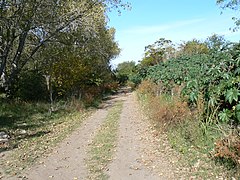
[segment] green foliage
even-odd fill
[[[229,122],[232,115],[230,110],[226,109],[222,109],[224,110],[218,114],[220,115],[218,115],[221,121],[224,122]]]
[[[227,91],[225,95],[225,100],[229,102],[231,105],[233,102],[233,100],[237,102],[238,100],[238,96],[240,95],[240,91],[235,87],[233,88],[232,88],[228,90]]]
[[[18,82],[17,92],[17,96],[21,98],[22,100],[31,101],[35,101],[46,100],[47,98],[47,86],[45,78],[42,74],[36,71],[27,71],[23,73],[22,73],[20,78]]]
[[[184,43],[180,45],[180,51],[177,53],[182,54],[188,55],[201,54],[206,54],[210,51],[209,50],[206,44],[202,42],[198,41],[200,40],[193,39],[193,40],[185,42]]]
[[[238,104],[235,108],[235,115],[237,119],[238,123],[240,123],[240,104]]]
[[[119,52],[118,44],[114,40],[115,29],[107,27],[107,11],[113,8],[118,10],[128,6],[120,0],[106,0],[102,1],[98,0],[94,1],[90,0],[64,0],[52,1],[46,0],[38,1],[34,0],[18,1],[5,0],[0,2],[0,35],[1,39],[0,48],[0,83],[11,96],[16,96],[14,89],[20,76],[21,72],[28,70],[37,70],[43,74],[50,77],[50,83],[58,86],[59,91],[70,94],[85,83],[91,83],[97,86],[101,86],[112,74],[110,67],[110,60],[117,56]],[[55,71],[54,67],[62,65],[60,73]],[[79,78],[81,71],[85,71],[81,74],[86,78]],[[70,64],[74,61],[76,61],[72,64],[79,65],[75,67]],[[54,75],[60,75],[59,79]],[[90,69],[89,73],[86,72]]]
[[[210,53],[214,55],[215,51],[216,52],[224,51],[228,49],[228,46],[232,43],[230,43],[223,38],[225,37],[215,34],[213,34],[213,35],[209,37],[205,40],[205,44],[206,44],[210,52]]]
[[[206,107],[205,108],[205,114],[207,119],[210,113],[216,113],[216,108],[220,112],[219,117],[222,122],[239,122],[235,113],[235,107],[239,101],[240,93],[239,85],[240,81],[239,70],[239,59],[234,50],[238,46],[235,44],[228,46],[223,39],[215,37],[211,37],[216,41],[210,40],[207,41],[211,44],[209,47],[211,51],[208,53],[189,53],[169,60],[150,67],[148,69],[146,78],[152,80],[157,84],[161,84],[164,93],[171,93],[173,88],[176,85],[180,85],[184,87],[182,91],[182,96],[188,99],[190,104],[196,105],[199,94],[203,94]]]
[[[129,81],[133,83],[136,88],[146,77],[147,73],[147,71],[148,67],[140,65],[139,63],[138,66],[137,64],[134,72],[129,78]]]
[[[134,73],[135,67],[135,62],[133,61],[126,61],[128,62],[123,62],[119,64],[118,65],[116,71],[116,76],[120,84],[126,84],[126,83],[129,79]]]
[[[169,141],[172,147],[181,153],[181,156],[178,156],[182,168],[182,163],[191,169],[190,176],[194,175],[198,178],[207,179],[214,179],[216,175],[226,177],[226,176],[237,177],[235,173],[236,169],[231,166],[232,169],[227,171],[223,170],[223,167],[217,165],[209,156],[213,151],[215,144],[222,136],[222,131],[225,132],[225,129],[219,129],[227,125],[222,126],[221,124],[206,124],[201,114],[203,109],[200,108],[204,102],[199,102],[200,96],[198,98],[197,104],[199,107],[193,111],[189,109],[189,107],[187,103],[183,101],[178,97],[167,94],[156,95],[156,91],[159,87],[159,86],[150,81],[143,81],[139,86],[137,90],[137,94],[144,110],[145,110],[149,120],[153,122],[154,126],[159,134],[166,132]],[[191,86],[195,86],[197,83],[191,82]]]
[[[161,62],[165,61],[169,58],[174,56],[175,50],[174,46],[171,40],[166,40],[165,38],[161,38],[152,44],[145,47],[145,54],[143,60],[141,61],[141,65],[144,66],[150,66],[155,65]]]

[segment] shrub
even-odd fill
[[[148,115],[150,119],[157,123],[164,129],[169,126],[175,125],[178,123],[182,122],[186,119],[189,119],[192,115],[187,103],[181,100],[180,97],[163,94],[158,96],[157,95],[161,87],[150,81],[143,81],[139,86],[138,91],[137,91],[140,97],[147,96],[147,109]]]
[[[103,85],[103,88],[104,94],[109,94],[110,92],[110,94],[114,92],[116,92],[119,87],[119,86],[118,82],[113,82],[115,81],[108,83],[107,83]]]
[[[18,84],[17,91],[17,96],[26,101],[35,101],[46,100],[48,97],[46,81],[42,74],[34,70],[35,71],[27,71],[21,74]]]
[[[141,95],[150,95],[155,96],[157,91],[157,87],[158,88],[156,84],[151,81],[147,80],[145,80],[139,85],[138,90],[138,94]]]
[[[149,102],[150,117],[156,122],[164,128],[164,129],[169,127],[170,126],[174,126],[177,124],[181,123],[186,119],[188,119],[191,115],[191,113],[186,102],[182,102],[180,99],[162,95],[158,97],[152,97]]]
[[[219,140],[215,143],[215,150],[214,157],[217,159],[224,161],[224,160],[234,164],[234,165],[239,166],[240,166],[240,139],[239,135],[235,134],[233,134]]]
[[[136,84],[131,81],[127,81],[127,86],[134,90],[136,88]]]

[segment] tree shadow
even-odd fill
[[[19,129],[35,129],[41,126],[42,126],[41,121],[41,120],[35,122],[33,121],[34,122],[25,121],[26,119],[22,117],[14,116],[8,117],[10,116],[0,116],[0,131],[2,130],[13,131]]]
[[[10,139],[7,146],[5,147],[1,147],[0,145],[0,153],[5,152],[12,150],[16,148],[18,148],[19,145],[22,139],[27,139],[29,140],[34,138],[43,136],[52,132],[48,130],[44,131],[39,131],[34,133],[28,134],[27,133],[23,135],[19,135],[14,138],[14,140],[12,140]]]
[[[6,116],[0,116],[0,128],[5,128],[3,127],[9,128],[13,128],[17,118],[16,116],[10,116],[12,117]]]

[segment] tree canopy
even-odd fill
[[[0,7],[0,82],[7,92],[11,94],[14,93],[13,89],[17,86],[17,82],[22,72],[27,71],[32,69],[36,69],[44,75],[51,76],[55,84],[67,86],[72,86],[80,78],[93,77],[96,79],[100,78],[105,71],[109,72],[110,60],[118,55],[119,49],[117,44],[114,39],[115,29],[107,27],[107,11],[113,8],[119,10],[128,6],[120,0],[50,0],[0,0]],[[94,72],[98,77],[92,73]]]
[[[116,70],[116,75],[118,79],[121,84],[125,84],[127,81],[131,76],[132,75],[133,75],[135,68],[135,62],[133,61],[127,61],[125,62],[119,63]]]

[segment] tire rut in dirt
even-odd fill
[[[77,131],[73,132],[73,134],[61,143],[58,148],[54,151],[52,155],[43,160],[40,165],[32,168],[26,175],[27,178],[37,180],[45,179],[49,179],[49,178],[58,180],[65,179],[85,179],[87,175],[87,172],[84,161],[86,157],[86,149],[92,138],[93,134],[96,130],[99,127],[106,117],[108,109],[100,109],[95,113],[86,121],[82,125]]]

